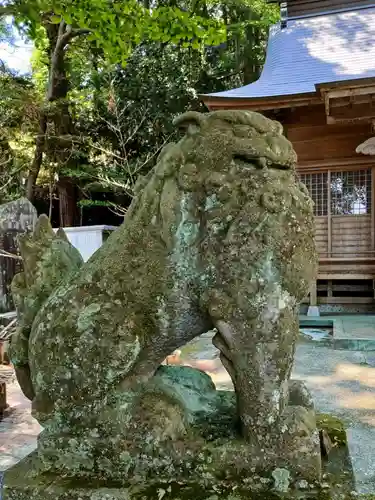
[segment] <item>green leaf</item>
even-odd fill
[[[53,24],[60,24],[60,23],[62,20],[63,19],[59,16],[53,15],[52,17],[51,15],[50,22]]]
[[[81,200],[78,202],[78,206],[79,206],[82,208],[88,207],[89,208],[95,206],[102,206],[107,207],[111,205],[109,202],[99,200],[95,200],[83,199],[85,200]]]
[[[67,14],[63,14],[65,15],[63,16],[65,21],[68,25],[71,25],[73,23],[71,15]]]

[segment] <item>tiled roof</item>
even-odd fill
[[[233,90],[206,95],[227,98],[257,98],[311,93],[316,91],[316,85],[326,83],[375,77],[375,6],[348,12],[333,13],[302,19],[289,20],[286,28],[281,29],[279,25],[273,26],[270,31],[266,60],[260,79],[253,83]]]

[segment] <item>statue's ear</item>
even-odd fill
[[[69,240],[63,228],[59,228],[56,233],[56,236],[61,240],[66,241],[64,242],[69,242]]]
[[[202,128],[203,124],[205,120],[205,115],[201,113],[193,111],[189,111],[177,117],[174,121],[174,125],[186,131],[187,135],[193,135],[199,132]]]

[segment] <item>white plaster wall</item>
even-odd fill
[[[99,249],[103,242],[103,232],[116,229],[115,227],[111,226],[85,226],[83,227],[75,227],[63,228],[71,244],[77,248],[81,254],[85,262],[92,256],[95,251]]]

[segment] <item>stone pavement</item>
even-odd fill
[[[35,449],[36,445],[36,440],[41,428],[36,420],[32,418],[30,408],[30,403],[23,395],[14,377],[11,376],[11,368],[5,367],[1,367],[0,375],[4,375],[7,370],[6,378],[10,381],[7,384],[7,401],[10,407],[10,410],[7,415],[0,423],[0,472],[15,464],[22,458]]]
[[[331,326],[333,329],[333,347],[336,349],[371,351],[375,351],[375,315],[323,315],[325,316],[315,317],[300,316],[301,326],[308,326],[316,328]]]
[[[369,351],[375,351],[375,315],[358,315],[356,316],[342,316],[332,317],[334,324],[334,347],[338,349],[345,349]]]
[[[349,449],[356,481],[356,490],[360,493],[375,493],[375,353],[341,350],[334,350],[328,347],[310,344],[300,344],[297,349],[293,377],[304,381],[311,391],[318,411],[335,415],[341,418],[346,424]]]
[[[350,451],[356,480],[356,490],[361,493],[375,493],[375,353],[338,350],[312,342],[302,342],[297,348],[293,377],[304,380],[312,392],[318,411],[334,414],[341,418],[346,424]],[[16,383],[11,383],[8,387],[8,401],[14,408],[10,415],[0,422],[0,471],[4,470],[32,451],[36,445],[36,438],[41,428],[31,416],[29,403],[22,395]],[[188,364],[206,371],[210,374],[219,389],[232,389],[232,384],[229,376],[223,367],[218,357],[218,351],[211,345],[211,335],[206,334],[184,347],[181,353],[171,357],[168,362],[172,364]]]
[[[342,338],[359,338],[375,340],[375,315],[353,315],[347,316],[344,315],[340,316],[330,316],[329,318],[334,321],[336,331],[336,335]],[[323,315],[322,319],[326,318]]]

